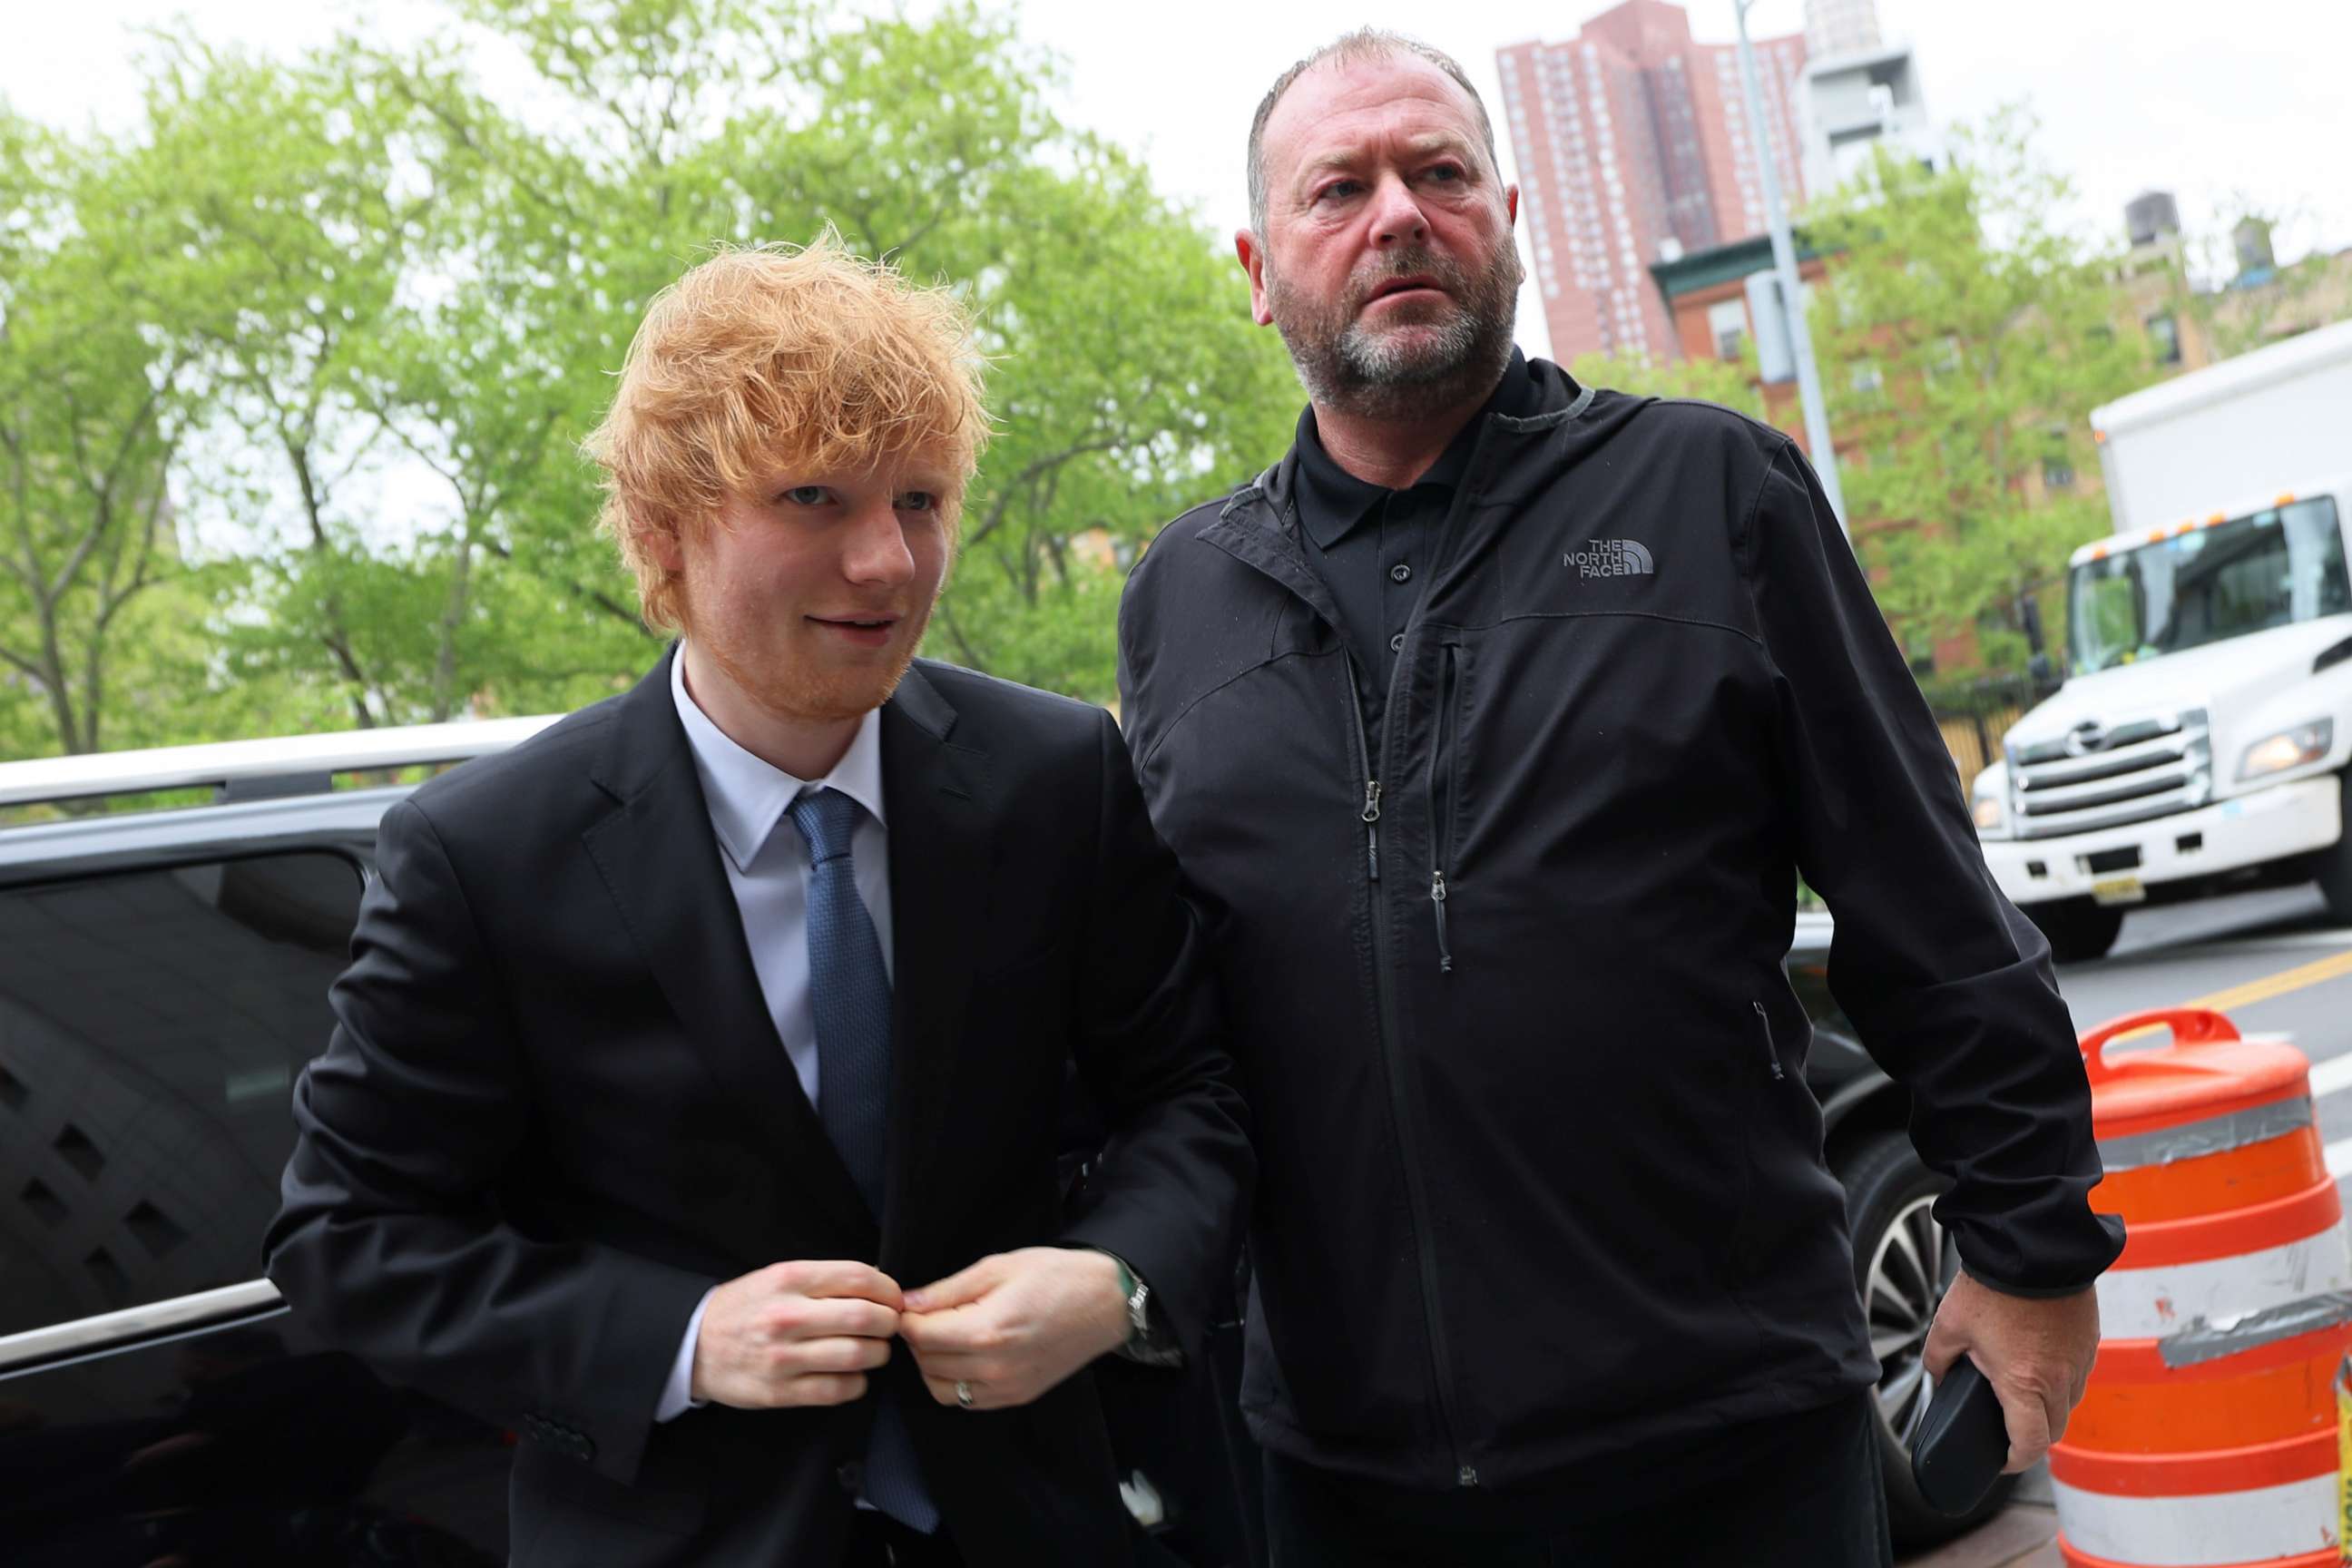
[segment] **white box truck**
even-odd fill
[[[2316,879],[2335,920],[2352,924],[2352,840],[2346,836],[2347,762],[2352,759],[2352,585],[2347,585],[2346,525],[2352,521],[2352,321],[2309,332],[2137,393],[2093,413],[2116,531],[2074,552],[2067,579],[2068,679],[2004,733],[2002,757],[1975,780],[1971,805],[1989,865],[2003,891],[2036,921],[2063,962],[2104,954],[2132,906]]]

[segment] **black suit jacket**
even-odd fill
[[[871,1215],[801,1090],[760,991],[664,662],[627,694],[571,716],[520,748],[436,778],[386,815],[349,967],[331,993],[337,1028],[294,1092],[299,1133],[266,1263],[300,1320],[390,1376],[518,1429],[510,1528],[516,1564],[829,1564],[839,1561],[875,1400],[898,1401],[953,1538],[975,1563],[1125,1563],[1127,1533],[1091,1378],[1083,1373],[1023,1410],[971,1414],[937,1405],[902,1348],[856,1405],[749,1413],[712,1405],[658,1426],[651,1418],[695,1304],[711,1285],[784,1258],[866,1258],[911,1289],[993,1252],[1049,1242],[1103,1246],[1148,1278],[1177,1335],[1195,1348],[1223,1277],[1253,1164],[1200,938],[1137,790],[1122,738],[1101,710],[947,667],[918,664],[881,713],[897,978],[890,1146],[885,1214]],[[1080,1215],[1064,1213],[1054,1160],[1066,1062],[1072,1062],[1117,1129]]]

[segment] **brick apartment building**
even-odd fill
[[[1756,40],[1765,123],[1749,123],[1736,46],[1695,42],[1686,11],[1664,0],[1630,0],[1589,21],[1571,40],[1512,46],[1498,52],[1504,113],[1517,158],[1526,227],[1555,359],[1564,364],[1594,352],[1664,362],[1678,358],[1675,325],[1649,272],[1652,265],[1760,234],[1767,225],[1758,158],[1769,155],[1787,200],[1801,205],[1804,194],[1801,89],[1809,51],[1802,35]]]

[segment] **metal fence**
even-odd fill
[[[1941,683],[1923,689],[1964,786],[1973,783],[1979,772],[2001,756],[2001,736],[2022,714],[2054,691],[2060,682],[2056,676],[2019,675],[1981,679],[1962,683]]]

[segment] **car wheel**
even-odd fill
[[[2104,957],[2117,939],[2124,914],[2122,909],[2100,905],[2088,899],[2071,899],[2025,906],[2023,910],[2043,934],[2051,946],[2054,963],[2074,963]]]
[[[1862,1142],[1839,1162],[1855,1256],[1856,1283],[1880,1371],[1875,1401],[1884,1482],[1892,1531],[1898,1547],[1919,1548],[1969,1530],[2005,1507],[2016,1479],[2003,1476],[1974,1510],[1957,1519],[1937,1513],[1922,1498],[1913,1479],[1907,1448],[1927,1405],[1923,1349],[1935,1310],[1959,1268],[1955,1243],[1932,1215],[1932,1204],[1949,1184],[1925,1167],[1904,1134],[1889,1131]]]
[[[2317,882],[2330,919],[2337,924],[2352,924],[2352,814],[2342,817],[2346,828],[2336,843],[2314,856]],[[2352,771],[2342,775],[2339,785],[2346,813],[2352,813]]]

